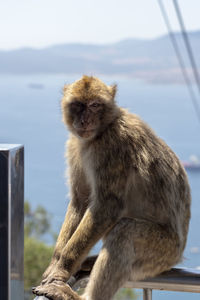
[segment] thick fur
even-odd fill
[[[66,282],[78,269],[90,250],[99,239],[103,239],[104,245],[94,266],[89,283],[83,298],[90,300],[111,299],[115,293],[128,279],[139,280],[150,276],[154,276],[170,268],[181,260],[187,237],[190,214],[190,190],[186,174],[178,158],[168,146],[137,116],[117,106],[114,99],[117,86],[107,86],[97,78],[84,76],[81,80],[64,87],[64,96],[62,100],[63,119],[72,134],[67,143],[67,157],[69,165],[69,181],[71,188],[71,199],[63,226],[59,235],[52,261],[44,276],[42,284],[34,292],[39,294],[51,288],[51,299],[80,299],[70,293],[68,287],[64,293],[63,287],[59,289],[63,296],[58,298],[59,286],[56,282]],[[77,107],[71,104],[78,101],[82,103],[84,111],[80,110],[76,113]],[[93,112],[89,106],[92,101],[98,101],[98,105],[92,106]],[[86,131],[89,127],[93,131]]]

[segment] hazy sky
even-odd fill
[[[158,5],[157,0],[0,0],[0,49],[12,49],[26,46],[33,47],[42,47],[54,44],[71,42],[94,43],[108,43],[118,41],[122,39],[135,37],[144,38],[152,38],[167,32]],[[200,29],[200,0],[179,0],[180,7],[188,30],[195,30]],[[177,30],[178,26],[172,4],[172,0],[163,0],[164,3],[170,15],[174,29]]]

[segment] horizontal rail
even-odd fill
[[[163,273],[156,277],[136,282],[126,282],[125,287],[137,288],[142,289],[148,289],[165,290],[170,291],[189,292],[200,293],[200,272],[197,270],[190,269],[172,268],[171,270]]]
[[[168,272],[166,272],[156,277],[140,281],[135,282],[131,281],[126,282],[123,287],[127,288],[150,289],[172,291],[187,292],[200,293],[200,274],[195,271],[189,271],[185,269],[172,269]],[[89,280],[89,274],[83,274],[83,277],[80,277],[77,281],[75,278],[71,280],[70,284],[73,289],[76,290],[80,288],[85,288]]]
[[[129,288],[133,288],[144,289],[148,293],[150,289],[172,291],[187,292],[200,293],[200,271],[195,269],[172,268],[170,271],[167,271],[155,277],[135,282],[133,281],[129,281],[125,283],[124,287]],[[92,267],[97,257],[93,256],[90,260],[87,266],[83,264],[82,270],[77,273],[73,278],[72,276],[69,282],[68,282],[73,289],[75,290],[86,287]]]

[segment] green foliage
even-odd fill
[[[25,234],[24,249],[24,283],[25,295],[26,299],[32,299],[31,294],[31,287],[36,286],[40,283],[42,275],[49,263],[53,252],[53,247],[45,244],[42,240],[43,236],[48,233],[52,234],[51,230],[50,217],[46,210],[43,207],[39,206],[33,211],[29,203],[25,201],[24,210],[24,215],[25,223],[24,230]]]
[[[45,233],[50,232],[50,224],[49,219],[50,221],[50,216],[47,212],[42,206],[38,206],[35,210],[36,211],[32,211],[31,208],[30,204],[27,202],[25,202],[24,207],[25,227],[25,237],[34,237],[38,239],[40,239]]]
[[[133,289],[127,288],[124,288],[120,289],[114,298],[114,300],[134,300],[138,298],[138,296],[134,291]]]
[[[53,247],[48,246],[42,242],[39,241],[34,238],[30,238],[28,237],[26,238],[25,239],[24,260],[24,284],[25,290],[30,290],[32,286],[36,286],[40,283],[42,274],[47,267],[50,261],[53,251]]]

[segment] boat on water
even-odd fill
[[[29,83],[28,86],[29,88],[36,89],[44,89],[44,85],[39,83]]]
[[[195,155],[191,155],[189,159],[189,161],[182,161],[182,163],[185,169],[189,171],[200,171],[200,159]]]

